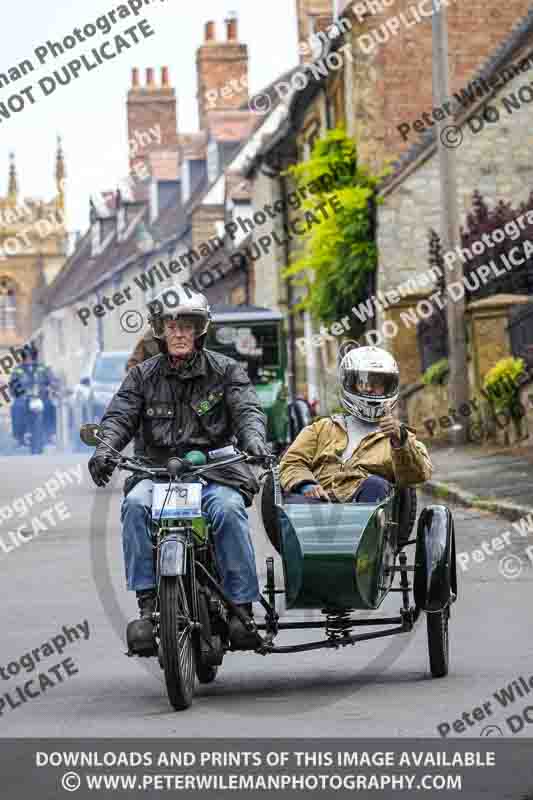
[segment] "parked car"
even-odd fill
[[[96,352],[90,359],[87,371],[82,375],[79,382],[74,389],[69,399],[69,416],[70,438],[72,445],[75,449],[84,447],[79,438],[80,425],[89,422],[99,422],[113,396],[120,386],[126,374],[126,362],[130,355],[130,351],[110,351],[108,352]]]

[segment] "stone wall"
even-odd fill
[[[527,73],[514,78],[491,102],[500,112],[500,122],[486,123],[482,130],[474,135],[467,123],[461,126],[463,141],[456,151],[458,198],[460,224],[464,224],[471,205],[474,190],[479,190],[491,208],[500,201],[511,202],[515,208],[529,197],[533,175],[533,164],[530,157],[533,125],[533,106],[525,104],[511,115],[503,109],[502,99],[530,82],[531,75]],[[434,146],[426,152],[394,183],[382,193],[384,203],[378,207],[379,289],[384,290],[428,268],[429,228],[439,229],[440,194],[438,156]]]
[[[432,19],[427,16],[417,23],[411,7],[419,6],[410,0],[397,0],[392,4],[375,2],[366,4],[381,12],[362,17],[360,3],[349,4],[343,14],[353,21],[353,27],[347,40],[351,41],[353,62],[347,66],[353,71],[353,81],[346,82],[354,94],[353,102],[356,112],[356,133],[361,144],[361,154],[371,167],[383,167],[385,159],[395,158],[419,140],[420,133],[413,131],[412,125],[425,112],[431,114],[433,108],[432,89]],[[529,12],[528,0],[513,0],[503,5],[497,0],[472,0],[467,4],[451,0],[447,8],[449,47],[450,88],[452,93],[467,84],[474,73],[509,35],[513,27]],[[399,23],[396,35],[390,34],[390,29],[380,27],[393,18],[399,19],[399,13],[403,13],[406,24]],[[411,128],[406,142],[397,128],[404,123],[411,123]]]
[[[515,93],[528,82],[528,74],[514,78],[490,103],[500,111],[500,121],[486,124],[476,135],[467,124],[462,124],[463,143],[456,149],[459,219],[462,226],[470,209],[474,190],[478,189],[491,209],[500,202],[510,203],[516,208],[529,197],[533,175],[533,165],[528,154],[531,146],[533,125],[533,104],[523,104],[520,110],[509,114],[503,106],[503,98]],[[415,279],[429,269],[428,256],[429,233],[431,228],[440,231],[440,193],[438,155],[434,146],[420,156],[399,179],[382,192],[383,204],[378,206],[378,241],[379,259],[377,289],[383,292],[411,279]],[[514,61],[519,61],[533,42],[528,42]],[[418,354],[412,353],[413,363],[418,363]],[[380,325],[384,318],[382,314],[377,317]]]
[[[471,303],[467,308],[466,315],[469,333],[470,347],[474,364],[474,385],[477,391],[481,388],[486,374],[499,360],[512,356],[510,337],[507,329],[510,309],[516,305],[525,305],[530,301],[530,297],[521,295],[504,295],[500,294]]]

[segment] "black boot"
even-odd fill
[[[259,646],[260,642],[257,635],[254,631],[249,631],[237,616],[231,616],[228,625],[231,645],[234,649],[247,650],[254,650]],[[234,604],[253,621],[253,617],[252,602],[247,603]]]
[[[157,595],[155,588],[136,592],[137,600],[141,619],[151,618],[156,609]]]
[[[152,656],[157,655],[157,648],[154,633],[154,628],[152,616],[156,609],[157,595],[155,589],[137,591],[137,598],[140,614],[140,618],[129,623],[127,629],[127,642],[130,654],[142,656]]]

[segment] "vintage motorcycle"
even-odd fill
[[[227,652],[233,650],[228,633],[229,613],[236,614],[257,639],[256,653],[264,655],[346,646],[357,642],[412,631],[422,611],[427,613],[427,630],[431,675],[438,678],[448,673],[450,607],[457,597],[454,523],[448,507],[434,504],[421,510],[415,539],[409,538],[416,518],[416,490],[394,487],[386,498],[376,503],[285,503],[279,482],[277,462],[274,456],[253,457],[240,452],[208,462],[204,454],[194,450],[181,459],[174,456],[164,467],[147,464],[144,459],[124,457],[107,445],[116,467],[153,480],[152,520],[154,532],[154,552],[158,600],[152,620],[140,620],[129,625],[150,625],[155,637],[143,654],[157,656],[164,673],[169,700],[174,710],[184,710],[192,704],[196,677],[203,684],[214,680]],[[210,530],[201,510],[202,488],[211,469],[243,462],[265,466],[261,506],[264,527],[272,544],[282,558],[285,588],[276,588],[273,557],[266,559],[266,584],[259,600],[265,611],[264,624],[248,619],[223,591]],[[286,607],[321,610],[326,619],[306,622],[281,622],[276,609],[276,594],[285,593]],[[273,642],[281,630],[325,628],[325,640],[277,647]],[[377,610],[389,592],[401,592],[403,602],[398,616],[357,619],[351,612]],[[102,441],[97,424],[85,424],[80,429],[81,440],[92,448]],[[141,655],[136,639],[140,629],[128,629],[129,655]],[[383,626],[389,629],[353,635],[354,626]],[[414,565],[408,565],[404,547],[416,543]],[[398,587],[392,587],[396,574],[400,578]]]

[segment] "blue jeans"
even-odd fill
[[[202,491],[202,511],[211,527],[216,557],[222,580],[223,589],[235,603],[255,602],[260,598],[254,551],[249,529],[249,523],[242,495],[236,490],[211,481]],[[151,507],[153,481],[146,479],[139,482],[123,500],[121,510],[122,536],[127,588],[137,591],[153,588],[156,584],[151,535]]]
[[[370,475],[363,481],[354,494],[352,498],[352,502],[371,503],[377,503],[384,499],[390,491],[391,485],[388,481],[380,476],[374,475]]]
[[[353,495],[350,502],[373,503],[379,502],[385,498],[391,489],[391,483],[379,476],[375,475],[370,475],[364,479]],[[291,503],[302,502],[325,502],[318,499],[304,497],[303,492],[306,488],[314,484],[309,483],[300,485],[297,489],[296,493],[288,496],[287,501]],[[301,496],[301,501],[297,498]]]

